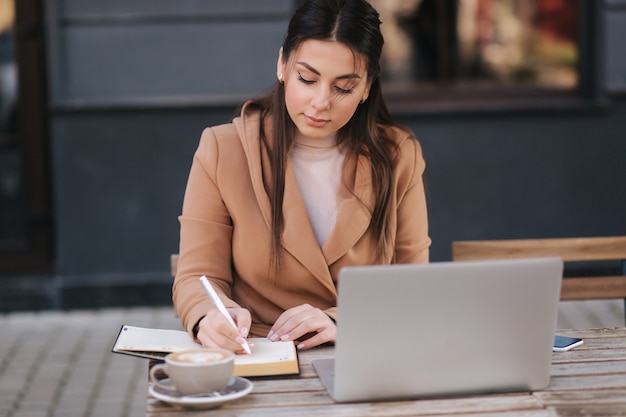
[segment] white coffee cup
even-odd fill
[[[150,378],[153,383],[166,390],[179,392],[185,395],[218,392],[226,388],[233,374],[234,360],[234,353],[226,349],[214,348],[187,350],[168,354],[165,358],[165,363],[154,365],[150,370]],[[157,371],[162,371],[170,377],[171,385],[156,377]]]

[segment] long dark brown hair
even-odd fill
[[[362,57],[367,66],[368,80],[371,84],[368,99],[357,107],[356,112],[347,124],[338,131],[337,142],[352,156],[362,155],[370,159],[375,200],[370,226],[376,245],[375,262],[389,261],[392,257],[389,217],[392,188],[394,143],[385,133],[385,127],[396,126],[384,102],[380,85],[380,57],[384,41],[380,29],[379,13],[365,0],[306,0],[295,12],[290,22],[282,48],[284,62],[288,62],[291,54],[306,40],[338,41],[349,47],[355,55],[355,61]],[[266,173],[266,190],[270,198],[272,218],[271,267],[276,273],[281,262],[283,250],[281,238],[284,223],[282,210],[284,194],[286,161],[297,129],[287,113],[284,86],[278,81],[269,94],[249,102],[247,109],[259,110],[261,114],[260,137],[271,164],[271,173]],[[273,130],[271,137],[267,135],[264,126],[270,117]]]

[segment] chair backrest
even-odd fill
[[[456,261],[551,256],[559,256],[566,262],[607,261],[621,261],[622,275],[612,276],[588,276],[567,278],[563,280],[561,292],[561,300],[617,299],[622,298],[626,299],[626,236],[608,237],[568,238],[540,239],[492,240],[470,241],[457,241],[452,243],[452,258]]]

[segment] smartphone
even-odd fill
[[[570,350],[574,348],[583,344],[583,339],[578,338],[555,335],[554,339],[553,352],[562,352]]]

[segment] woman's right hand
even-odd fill
[[[227,308],[227,310],[237,325],[237,329],[233,328],[226,318],[219,312],[216,307],[209,309],[205,317],[200,320],[198,329],[197,338],[204,347],[219,347],[231,350],[237,353],[243,353],[242,344],[247,336],[251,325],[251,317],[250,313],[247,309],[239,308]]]

